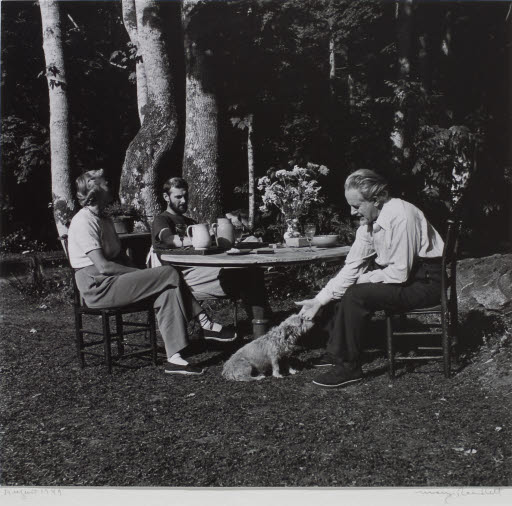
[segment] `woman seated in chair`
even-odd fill
[[[187,331],[187,322],[196,317],[203,328],[208,329],[205,338],[220,341],[232,341],[237,337],[234,332],[211,322],[191,293],[177,271],[171,265],[150,269],[140,269],[130,266],[130,261],[122,252],[121,244],[111,219],[102,214],[104,209],[113,200],[102,170],[91,170],[77,178],[77,196],[82,208],[73,218],[69,227],[68,244],[70,262],[75,271],[75,277],[78,288],[87,306],[93,308],[104,308],[124,306],[139,302],[153,297],[158,325],[165,345],[167,357],[165,372],[175,374],[201,374],[203,370],[188,363],[179,353],[188,346],[190,340]]]

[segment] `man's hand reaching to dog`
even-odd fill
[[[307,299],[295,302],[296,305],[303,306],[298,314],[306,320],[313,320],[322,306],[316,299]]]

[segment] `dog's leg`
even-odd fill
[[[297,373],[298,371],[290,366],[289,360],[288,357],[286,357],[282,359],[281,364],[284,370],[288,371],[288,374],[293,375]]]
[[[282,378],[283,376],[281,375],[279,365],[278,358],[272,355],[271,360],[272,372],[272,376],[276,378]]]

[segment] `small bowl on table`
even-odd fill
[[[338,245],[338,235],[317,235],[312,238],[312,244],[313,246],[324,247],[333,247]]]

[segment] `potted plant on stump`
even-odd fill
[[[110,216],[114,223],[115,229],[118,234],[124,234],[133,232],[135,222],[139,215],[136,209],[132,206],[127,204],[123,204],[119,202],[115,202],[106,207],[105,211],[105,215]]]

